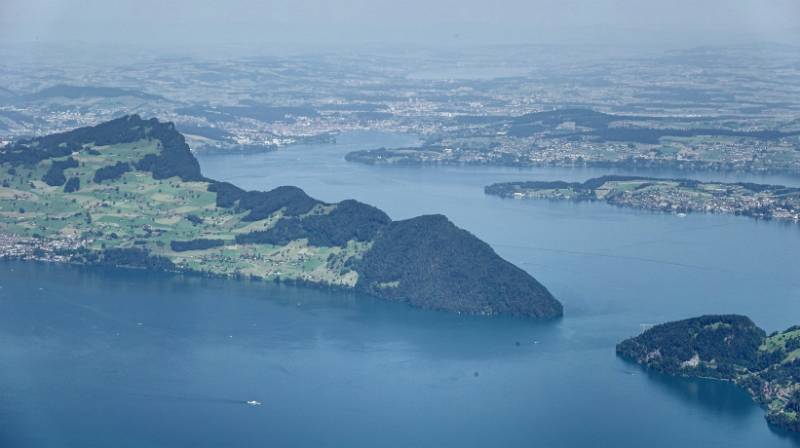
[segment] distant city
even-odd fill
[[[421,148],[382,148],[350,155],[349,160],[368,163],[511,165],[516,166],[614,166],[700,170],[800,173],[800,102],[800,72],[794,47],[701,48],[636,55],[547,47],[518,47],[440,52],[411,50],[391,56],[390,52],[344,52],[319,55],[170,57],[144,54],[118,54],[99,65],[88,65],[70,51],[34,59],[23,49],[4,49],[3,59],[13,62],[0,67],[0,142],[93,125],[131,112],[175,122],[194,151],[265,151],[307,142],[333,142],[339,132],[354,130],[389,131],[418,135],[423,142]]]

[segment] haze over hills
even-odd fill
[[[546,319],[561,316],[562,307],[542,285],[524,271],[499,257],[489,246],[440,215],[423,216],[395,222],[377,208],[352,200],[331,204],[312,199],[297,187],[283,186],[267,192],[242,190],[234,185],[205,178],[184,139],[173,124],[131,115],[91,127],[16,142],[0,150],[0,206],[0,254],[5,258],[20,258],[253,278],[356,289],[372,295],[421,307],[470,314],[527,316]]]
[[[349,160],[373,163],[501,165],[519,166],[600,167],[796,174],[800,171],[798,76],[790,61],[797,60],[798,49],[786,46],[695,47],[672,51],[628,52],[613,48],[529,46],[487,47],[441,51],[415,47],[402,52],[379,46],[346,51],[327,48],[288,51],[230,48],[183,53],[140,52],[116,47],[112,56],[101,48],[65,46],[62,50],[12,46],[2,53],[9,69],[0,73],[0,86],[12,92],[0,95],[0,142],[98,124],[129,113],[158,117],[175,123],[195,151],[265,151],[300,143],[331,141],[338,134],[364,130],[415,135],[424,143],[422,148],[386,146],[388,150],[354,153]]]
[[[587,108],[572,107],[528,113],[518,116],[485,116],[469,115],[453,116],[444,131],[429,137],[421,147],[383,148],[354,151],[347,155],[347,160],[374,165],[394,164],[399,165],[463,165],[548,166],[636,168],[724,171],[781,172],[797,173],[800,169],[800,156],[796,149],[799,135],[794,116],[766,127],[741,126],[733,116],[682,116],[671,113],[662,115],[610,114]],[[670,89],[642,94],[658,98],[680,98],[684,95],[707,105],[713,104],[717,94],[689,89]]]
[[[39,90],[39,91],[21,96],[22,101],[29,101],[46,100],[60,97],[72,99],[97,97],[104,98],[131,97],[146,100],[165,100],[161,96],[149,94],[134,90],[115,87],[81,86],[73,85],[60,84]]]

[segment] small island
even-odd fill
[[[768,220],[777,220],[796,223],[800,222],[800,188],[739,182],[735,183],[707,182],[685,179],[671,179],[631,176],[602,176],[582,183],[557,181],[536,181],[497,183],[485,187],[486,194],[507,198],[522,199],[543,199],[569,201],[602,201],[615,206],[679,214],[704,213],[733,214]]]
[[[113,266],[263,280],[350,289],[421,308],[481,315],[507,315],[548,319],[562,316],[562,306],[545,287],[526,272],[498,256],[490,246],[438,214],[394,221],[380,209],[350,199],[335,204],[316,200],[295,186],[279,186],[270,191],[246,191],[231,184],[206,178],[184,138],[172,124],[130,115],[91,127],[14,142],[0,149],[0,258]]]
[[[708,315],[654,326],[636,337],[624,341],[616,346],[616,351],[619,356],[660,372],[671,375],[710,378],[733,382],[744,389],[767,410],[766,419],[770,424],[785,430],[796,432],[800,431],[800,326],[794,326],[782,332],[776,332],[768,335],[748,318],[740,315]]]

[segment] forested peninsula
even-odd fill
[[[655,370],[672,375],[712,378],[733,382],[744,389],[767,410],[766,419],[770,424],[783,429],[796,432],[800,431],[800,326],[795,326],[783,331],[768,335],[747,317],[738,315],[708,315],[657,325],[645,331],[639,336],[626,340],[616,346],[616,352],[620,356]]]
[[[306,284],[358,290],[375,296],[421,308],[482,315],[508,315],[547,319],[562,316],[562,306],[543,285],[526,272],[498,256],[491,247],[439,214],[394,221],[379,209],[350,199],[335,204],[316,200],[295,186],[280,186],[269,191],[246,191],[231,184],[204,177],[184,138],[172,124],[130,115],[92,127],[13,142],[0,150],[0,257],[137,268]]]

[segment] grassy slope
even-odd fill
[[[32,167],[16,166],[14,175],[9,173],[10,166],[0,164],[0,179],[8,180],[8,187],[0,187],[0,232],[27,237],[39,236],[56,240],[70,235],[87,238],[90,249],[139,247],[149,249],[153,254],[166,256],[179,266],[201,271],[226,275],[245,275],[266,278],[298,279],[347,286],[356,285],[357,274],[327,261],[331,255],[346,258],[363,252],[367,245],[352,243],[345,248],[308,246],[301,240],[285,246],[256,245],[238,246],[233,241],[236,234],[270,228],[280,217],[280,211],[267,218],[253,222],[244,222],[240,219],[247,213],[215,206],[216,193],[208,192],[208,182],[185,182],[176,177],[160,180],[155,180],[149,172],[131,171],[116,179],[92,183],[96,169],[119,162],[135,162],[147,154],[158,153],[158,140],[142,140],[133,143],[92,147],[100,155],[93,155],[83,151],[71,155],[81,166],[64,170],[66,178],[79,177],[81,189],[72,193],[64,193],[61,186],[49,186],[41,180],[54,160],[63,160],[67,157],[45,160]],[[213,238],[231,241],[223,247],[177,253],[171,250],[169,243],[174,240],[191,240],[198,238]],[[196,225],[186,218],[190,215],[201,217],[204,223]],[[336,206],[324,206],[328,212]]]

